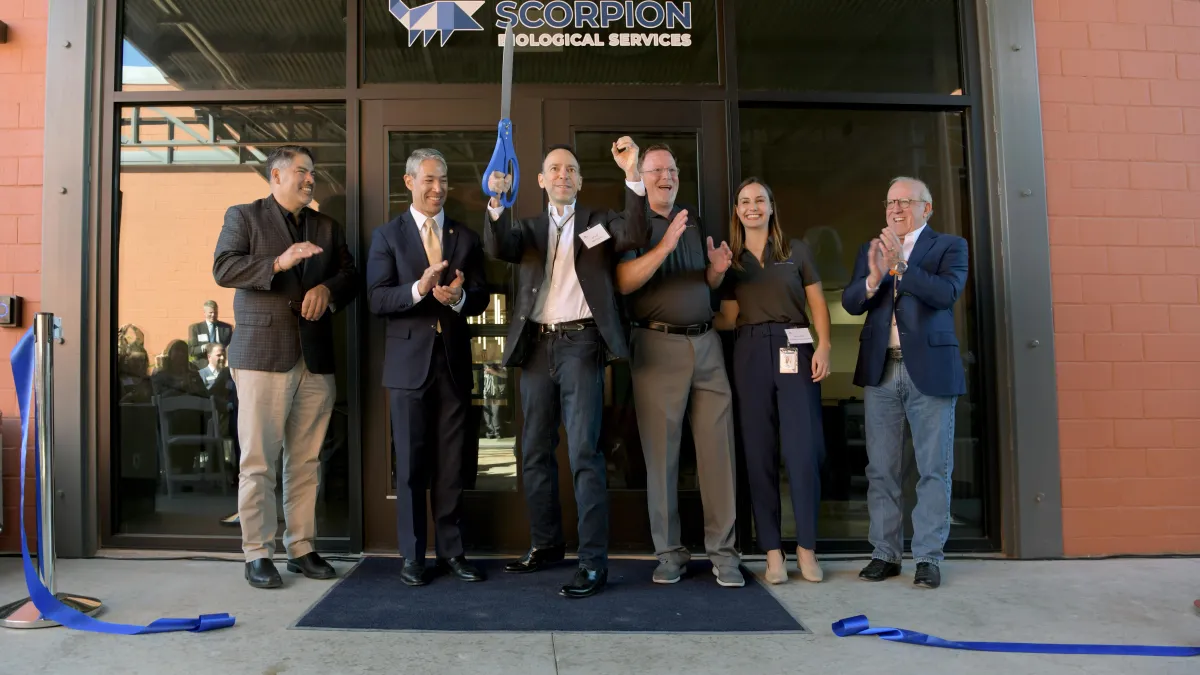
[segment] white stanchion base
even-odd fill
[[[26,598],[0,607],[0,627],[21,629],[55,627],[61,624],[45,618],[29,598]],[[61,603],[86,615],[93,616],[102,609],[102,602],[98,599],[59,592],[56,596]]]

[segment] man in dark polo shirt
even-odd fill
[[[652,145],[642,156],[641,172],[647,192],[648,218],[652,233],[649,247],[628,253],[617,266],[617,290],[628,297],[634,327],[631,338],[631,368],[639,430],[647,468],[647,494],[652,537],[660,563],[651,577],[655,583],[675,583],[680,579],[691,555],[681,544],[676,488],[684,411],[690,412],[705,523],[705,546],[720,586],[741,587],[744,583],[734,542],[735,506],[735,468],[732,393],[725,369],[720,338],[712,327],[711,290],[720,286],[733,258],[727,243],[715,249],[711,238],[704,242],[698,217],[675,205],[680,177],[674,155],[667,145]]]

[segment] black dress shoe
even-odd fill
[[[595,595],[606,585],[607,577],[607,570],[596,571],[580,566],[577,571],[573,580],[570,584],[563,586],[559,594],[568,598],[585,598]]]
[[[878,559],[872,559],[870,563],[859,573],[859,578],[866,581],[876,582],[883,581],[888,578],[898,576],[901,571],[901,565],[897,563],[893,563]]]
[[[286,568],[289,572],[302,574],[306,577],[312,579],[331,579],[336,577],[336,571],[329,563],[325,561],[315,552],[311,552],[299,558],[288,560]]]
[[[934,564],[926,562],[917,563],[917,568],[914,577],[914,586],[927,589],[935,589],[939,587],[941,582],[940,570],[938,566]]]
[[[565,557],[565,546],[558,546],[549,548],[541,549],[535,547],[530,549],[523,557],[505,566],[505,571],[512,573],[527,573],[537,571],[555,563],[563,561]]]
[[[421,586],[426,584],[425,575],[425,566],[423,562],[414,560],[405,560],[400,576],[401,581],[408,586]]]
[[[282,581],[278,571],[271,559],[267,558],[260,558],[245,564],[245,578],[252,587],[265,589],[278,588],[282,586]]]
[[[460,555],[452,558],[440,560],[439,564],[448,568],[450,574],[461,580],[469,582],[475,582],[484,581],[486,577],[483,572],[469,562],[464,556]]]

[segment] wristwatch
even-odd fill
[[[908,267],[907,263],[903,260],[899,260],[892,268],[890,271],[891,276],[903,275],[907,271]]]

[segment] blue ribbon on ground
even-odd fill
[[[44,586],[38,573],[43,562],[40,558],[37,570],[33,565],[29,550],[24,517],[20,521],[21,546],[25,579],[31,600],[44,617],[72,629],[103,633],[131,635],[183,631],[198,632],[234,626],[235,618],[227,614],[214,614],[202,615],[195,619],[169,618],[158,619],[145,626],[113,623],[97,620],[63,604]],[[31,327],[11,352],[11,364],[20,409],[21,427],[21,478],[20,513],[25,514],[25,487],[31,410],[36,407],[33,398],[33,381],[35,366],[35,347],[34,332]],[[40,508],[37,508],[36,527],[40,539],[43,528],[53,524],[42,524]],[[35,493],[39,505],[45,489],[35,477]],[[35,467],[37,454],[35,434]]]
[[[512,121],[506,118],[499,121],[496,145],[488,164],[483,173],[482,182],[482,188],[485,194],[492,197],[496,197],[505,208],[511,208],[516,200],[520,177],[518,164],[512,138]],[[493,172],[498,172],[512,175],[512,184],[510,193],[493,193],[488,186],[488,180]]]
[[[865,614],[841,620],[832,624],[832,630],[839,638],[857,635],[875,635],[884,640],[924,646],[952,649],[995,652],[1051,654],[1135,656],[1180,657],[1200,656],[1200,647],[1076,644],[1020,643],[1012,642],[956,642],[913,631],[889,627],[871,627]]]

